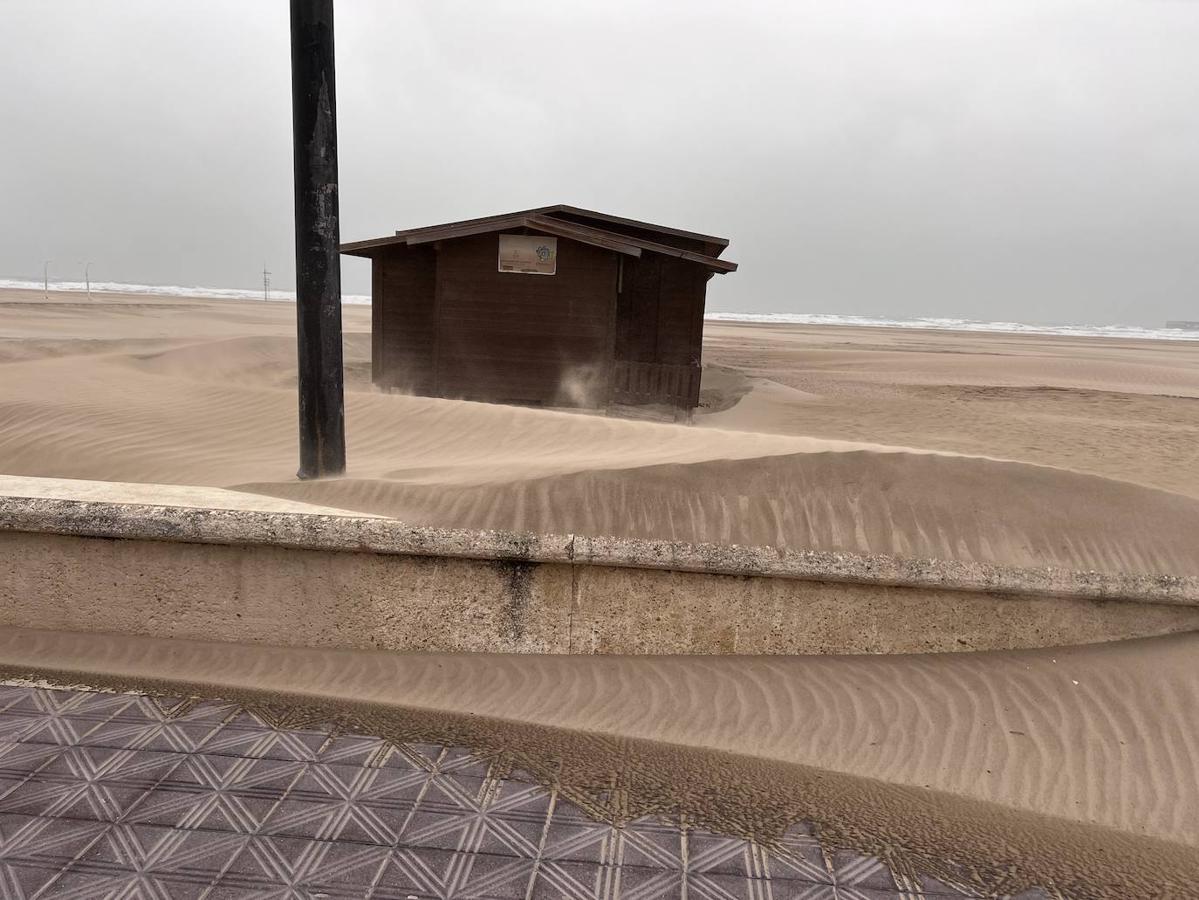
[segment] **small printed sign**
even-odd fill
[[[557,238],[531,235],[514,235],[500,234],[499,239],[499,272],[551,275],[556,274]]]

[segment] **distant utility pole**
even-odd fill
[[[263,274],[263,297],[264,301],[269,300],[270,282],[270,278],[271,272],[267,270],[264,263]]]
[[[44,260],[44,300],[48,300],[48,267],[52,260]]]
[[[89,301],[91,300],[90,277],[90,261],[85,263],[85,278],[87,297]]]
[[[339,242],[339,226],[333,0],[290,0],[296,260],[300,462],[299,479],[343,474],[345,470],[344,407]]]

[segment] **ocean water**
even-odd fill
[[[1086,336],[1120,338],[1199,341],[1199,329],[1153,328],[1130,325],[1046,324],[927,317],[880,317],[811,313],[754,313],[710,312],[705,316],[708,321],[927,329],[953,331]],[[252,290],[195,286],[149,285],[108,282],[92,282],[92,293],[113,292],[184,297],[247,300],[263,300],[262,290]],[[42,281],[0,279],[0,289],[42,290]],[[87,286],[82,282],[54,282],[49,286],[56,291],[84,292]],[[269,300],[295,302],[295,292],[271,289]],[[347,304],[370,305],[370,295],[344,294],[342,300]]]
[[[1120,338],[1199,341],[1199,329],[1156,328],[1128,325],[1046,324],[927,317],[899,318],[826,314],[748,313],[708,312],[705,317],[708,321],[718,321],[781,324],[827,325],[900,328],[976,332],[994,332],[1020,334],[1065,335]]]
[[[93,281],[90,286],[93,293],[113,292],[150,295],[243,300],[264,300],[262,289],[252,290],[195,286],[149,285]],[[43,290],[43,281],[0,279],[0,289]],[[54,281],[50,283],[51,291],[86,292],[87,287],[84,282],[64,282]],[[295,302],[296,296],[294,291],[276,290],[272,288],[268,300]],[[343,294],[342,301],[348,304],[369,305],[371,301],[370,295]]]

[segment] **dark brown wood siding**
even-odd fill
[[[646,253],[641,258],[625,260],[617,306],[616,363],[614,398],[618,403],[637,404],[662,403],[689,409],[698,405],[702,343],[702,321],[705,303],[707,274],[702,267],[679,259]]]
[[[617,307],[617,333],[616,358],[620,360],[651,363],[656,361],[659,322],[658,307],[662,256],[647,254],[639,258],[627,258],[622,261],[623,269]]]
[[[424,394],[434,393],[434,312],[436,256],[431,247],[398,247],[373,258],[372,363],[373,380],[380,386]]]
[[[703,317],[708,271],[692,262],[647,251],[637,258],[559,237],[557,271],[553,276],[498,272],[498,234],[490,233],[422,245],[389,247],[373,257],[372,370],[376,384],[420,394],[500,402],[592,406],[609,404],[666,404],[688,410],[698,405]]]
[[[493,233],[439,243],[436,288],[437,351],[435,392],[442,396],[505,402],[590,406],[607,404],[612,378],[612,310],[616,297],[617,263],[615,253],[559,237],[556,275],[502,273],[498,271],[498,235]]]
[[[390,306],[384,288],[382,259],[375,256],[372,260],[371,350],[371,363],[372,381],[376,384],[382,384],[386,366],[382,350],[385,312]]]
[[[670,365],[700,365],[701,347],[694,339],[694,322],[697,316],[701,318],[706,287],[706,272],[699,266],[676,258],[662,257],[659,293],[657,362]]]

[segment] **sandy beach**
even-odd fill
[[[102,295],[96,299],[13,291],[0,298],[0,470],[8,474],[223,487],[436,525],[664,538],[1099,570],[1199,574],[1193,537],[1199,527],[1199,343],[801,326],[781,327],[708,323],[702,407],[691,427],[568,411],[510,407],[380,393],[369,382],[369,308],[345,306],[348,468],[345,478],[305,483],[295,481],[294,316],[292,304]]]
[[[0,473],[218,487],[438,525],[639,536],[1158,574],[1199,574],[1199,343],[858,328],[707,323],[702,408],[691,425],[638,421],[573,411],[508,407],[381,393],[369,381],[369,307],[345,307],[349,471],[344,479],[302,483],[295,480],[294,311],[292,304],[108,295],[95,298],[10,291],[0,296]],[[814,796],[857,797],[826,824],[847,841],[870,831],[918,855],[953,838],[943,823],[974,822],[961,844],[997,866],[1021,857],[1035,877],[1080,878],[1097,854],[1142,887],[1137,858],[1168,858],[1178,879],[1193,876],[1199,805],[1199,691],[1193,635],[1056,650],[887,657],[642,659],[358,654],[275,650],[225,651],[197,643],[77,640],[0,634],[5,667],[118,674],[132,684],[163,679],[411,709],[587,735],[609,749],[614,739],[729,754],[746,766],[793,766],[867,780]],[[995,836],[1028,825],[1053,850],[1038,860],[1034,845]]]

